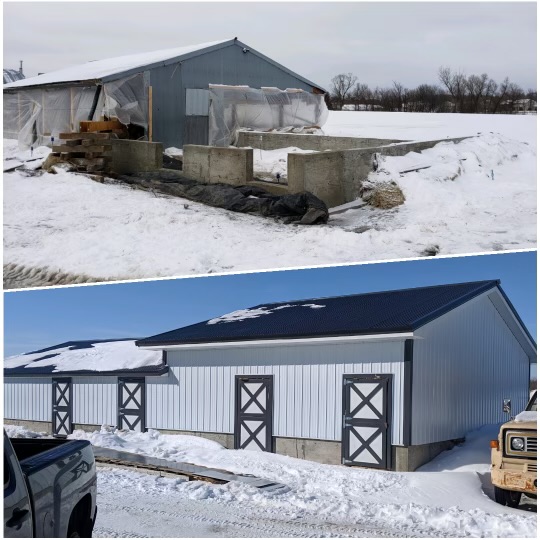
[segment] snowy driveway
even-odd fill
[[[234,489],[197,482],[184,482],[168,478],[160,478],[153,475],[117,469],[100,468],[98,475],[98,515],[94,537],[319,537],[323,536],[346,537],[398,537],[402,535],[387,528],[372,528],[367,524],[333,524],[317,519],[316,515],[300,511],[284,511],[271,505],[254,508],[247,499],[243,502],[239,492],[235,498]],[[227,491],[232,491],[225,499],[223,494]]]

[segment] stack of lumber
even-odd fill
[[[52,155],[58,157],[74,166],[78,171],[95,172],[106,171],[111,160],[112,152],[111,133],[89,132],[82,132],[80,133],[60,133],[59,138],[61,144],[52,147]]]
[[[79,121],[80,128],[80,132],[84,133],[89,132],[107,132],[116,134],[119,138],[123,138],[128,135],[126,126],[122,124],[119,120],[115,119],[111,120],[87,121]]]

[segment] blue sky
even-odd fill
[[[502,286],[536,340],[536,252],[518,253],[360,265],[355,266],[193,278],[30,291],[8,292],[4,294],[5,356],[58,344],[67,340],[130,337],[144,337],[215,317],[228,312],[262,303],[358,293],[456,282],[492,279],[501,279]]]

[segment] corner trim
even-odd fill
[[[404,377],[403,386],[404,390],[403,407],[403,446],[410,446],[412,438],[412,399],[413,395],[412,391],[413,375],[413,351],[414,341],[411,339],[406,339],[404,345]]]

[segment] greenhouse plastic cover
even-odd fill
[[[18,139],[20,149],[49,144],[53,136],[56,141],[61,132],[79,132],[79,121],[96,120],[102,117],[116,118],[125,125],[132,123],[148,128],[148,103],[147,86],[143,72],[129,77],[104,84],[100,86],[79,86],[48,88],[25,88],[9,93],[4,93],[4,138]],[[98,91],[97,105],[94,114],[90,116]]]
[[[328,110],[322,94],[316,94],[296,89],[281,90],[277,88],[268,88],[256,89],[245,86],[229,86],[209,84],[210,96],[209,129],[209,145],[225,147],[235,143],[238,131],[247,128],[259,131],[268,131],[274,129],[286,127],[322,127],[328,118]]]

